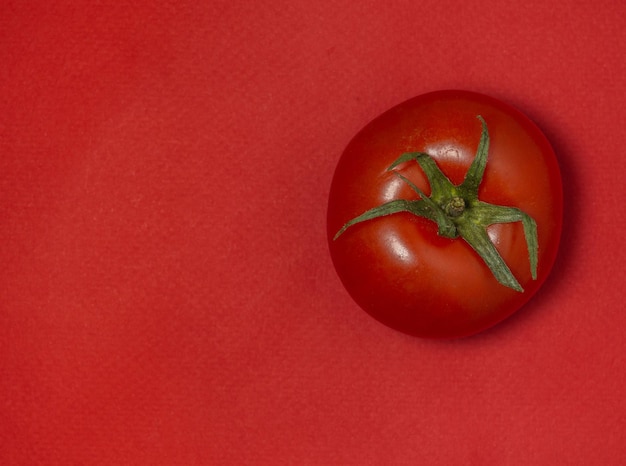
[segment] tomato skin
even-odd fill
[[[451,338],[471,335],[494,325],[514,313],[534,295],[547,278],[556,257],[562,226],[562,184],[556,157],[546,137],[526,116],[510,106],[488,96],[466,91],[449,90],[430,93],[408,100],[380,115],[358,132],[345,149],[337,165],[330,190],[327,221],[329,247],[334,266],[343,284],[356,303],[377,320],[395,329],[416,336],[431,338]],[[460,184],[475,156],[481,133],[477,115],[481,115],[488,125],[490,137],[488,161],[479,191],[479,199],[492,204],[518,207],[536,220],[539,245],[537,279],[532,279],[524,234],[521,223],[499,224],[488,227],[490,238],[525,291],[519,292],[498,283],[484,261],[461,238],[449,239],[438,236],[436,223],[407,213],[399,213],[367,221],[353,226],[337,239],[333,239],[338,230],[349,220],[374,207],[395,199],[417,199],[416,193],[387,169],[404,152],[426,152],[434,158],[441,169],[454,184]],[[428,181],[418,164],[408,164],[400,171],[428,195],[430,190]]]

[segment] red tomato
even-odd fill
[[[466,91],[439,91],[413,98],[380,115],[361,130],[348,145],[338,163],[330,190],[327,224],[330,253],[338,275],[350,295],[364,310],[384,324],[406,333],[427,338],[454,338],[477,333],[505,319],[527,302],[543,284],[555,261],[562,225],[562,189],[560,173],[554,152],[543,133],[524,115],[510,106],[490,97]],[[461,207],[459,212],[449,207],[454,203]],[[369,211],[371,218],[359,217]]]

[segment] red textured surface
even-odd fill
[[[0,6],[0,464],[7,465],[409,464],[622,465],[626,454],[624,264],[626,257],[620,232],[624,227],[626,120],[625,3],[616,1],[455,2],[450,0],[337,2],[225,1],[84,2],[4,1]],[[548,284],[528,306],[506,322],[478,336],[454,342],[423,341],[386,328],[358,309],[342,288],[328,257],[325,235],[326,199],[335,162],[352,135],[377,114],[412,96],[440,88],[463,88],[490,94],[520,108],[539,124],[553,143],[562,167],[567,203],[562,251]]]

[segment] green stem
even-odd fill
[[[482,128],[480,140],[475,157],[462,183],[455,186],[445,175],[431,156],[423,152],[404,153],[388,167],[419,196],[418,200],[397,199],[373,208],[347,222],[335,235],[334,240],[355,224],[400,212],[408,212],[438,223],[438,235],[449,238],[456,238],[460,236],[482,259],[489,268],[496,280],[501,284],[522,293],[523,289],[499,253],[487,234],[487,227],[492,224],[501,223],[522,222],[525,237],[527,245],[531,274],[533,279],[537,278],[538,244],[536,223],[528,214],[514,207],[500,206],[486,203],[478,200],[478,192],[486,167],[489,148],[489,135],[486,121],[479,115]],[[431,193],[428,197],[411,181],[395,170],[402,163],[416,161],[424,172],[430,185]]]

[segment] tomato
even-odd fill
[[[338,162],[330,189],[327,217],[327,231],[330,253],[339,278],[355,302],[378,321],[399,331],[424,338],[453,338],[471,335],[493,326],[518,310],[534,295],[545,281],[555,261],[562,227],[562,182],[556,157],[550,143],[537,126],[518,110],[494,98],[473,92],[450,90],[429,93],[411,99],[387,111],[369,123],[350,141]]]

